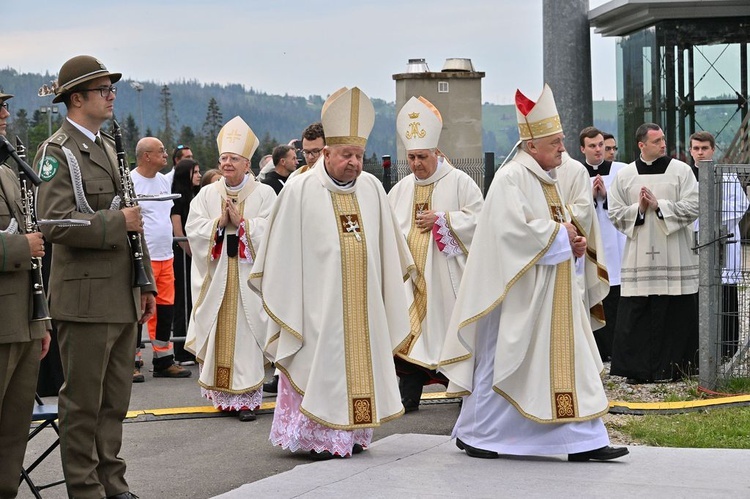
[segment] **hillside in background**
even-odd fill
[[[313,95],[305,97],[285,95],[270,95],[239,84],[203,84],[196,81],[180,81],[167,84],[171,109],[165,114],[165,90],[163,84],[152,82],[139,82],[143,88],[140,92],[133,88],[132,80],[122,80],[117,85],[116,117],[123,127],[130,156],[137,137],[150,133],[160,137],[170,148],[184,142],[195,148],[198,142],[203,167],[210,166],[215,159],[210,159],[215,137],[211,132],[215,120],[220,118],[225,122],[238,114],[248,123],[262,141],[257,158],[278,143],[285,143],[300,136],[302,131],[308,124],[319,120],[321,108],[326,96]],[[11,129],[24,137],[31,152],[47,135],[47,114],[40,114],[40,108],[50,106],[52,97],[37,97],[38,90],[44,83],[48,84],[55,78],[48,74],[19,73],[11,68],[0,69],[0,87],[15,96],[11,103]],[[483,107],[483,133],[484,149],[502,157],[518,139],[514,106],[485,103]],[[375,125],[368,141],[367,156],[395,155],[395,103],[373,98],[376,115]],[[616,103],[612,101],[594,101],[595,125],[605,130],[616,131]],[[53,114],[53,130],[65,111],[64,106],[58,105],[58,114]],[[28,123],[19,122],[17,112],[25,109]],[[216,107],[209,110],[210,99],[215,99]],[[167,113],[170,133],[165,133]]]

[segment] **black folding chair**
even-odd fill
[[[38,424],[29,434],[28,441],[30,441],[47,427],[51,427],[55,432],[57,436],[54,442],[43,452],[38,457],[29,467],[22,468],[20,482],[26,481],[34,497],[38,499],[42,497],[39,491],[64,483],[64,480],[57,481],[42,485],[36,485],[31,478],[30,475],[35,468],[40,464],[60,445],[59,434],[59,429],[56,421],[58,418],[58,406],[55,404],[44,404],[41,398],[35,394],[35,403],[32,420]]]

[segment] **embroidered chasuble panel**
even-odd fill
[[[410,333],[400,347],[398,353],[405,356],[409,355],[417,339],[421,335],[423,322],[426,316],[427,300],[427,295],[425,275],[425,269],[428,251],[432,240],[432,231],[424,231],[416,226],[417,216],[423,212],[431,209],[430,203],[435,183],[427,185],[414,185],[412,222],[407,239],[408,246],[418,270],[418,276],[413,285],[413,292],[414,300],[409,309],[410,325]]]
[[[226,287],[218,315],[215,337],[215,345],[214,380],[215,386],[205,388],[223,391],[229,391],[231,384],[237,326],[237,319],[239,296],[239,280],[238,257],[228,258],[227,279]]]
[[[550,381],[552,412],[556,419],[578,418],[578,404],[575,383],[575,355],[573,305],[572,284],[573,273],[570,259],[556,266],[552,312],[550,330]],[[540,183],[543,189],[549,207],[551,219],[559,223],[565,222],[565,213],[557,191],[554,185]]]
[[[335,217],[338,221],[341,258],[344,341],[349,419],[351,426],[370,425],[377,419],[374,396],[373,373],[368,314],[367,285],[367,253],[365,233],[363,229],[361,212],[355,194],[345,194],[331,193]]]
[[[237,330],[237,319],[240,288],[238,257],[227,257],[227,280],[224,294],[218,315],[215,335],[214,386],[206,386],[203,388],[231,392],[233,373],[235,345]],[[238,213],[244,213],[244,201],[238,205]],[[229,199],[235,202],[237,195],[227,193]],[[229,231],[234,229],[231,223],[225,228]]]

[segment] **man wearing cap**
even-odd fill
[[[328,142],[315,168],[285,185],[269,219],[269,229],[252,270],[250,283],[261,296],[270,320],[265,352],[281,372],[270,440],[286,449],[307,451],[317,458],[344,457],[361,451],[370,444],[374,427],[403,414],[392,353],[405,339],[409,331],[408,305],[402,281],[413,266],[403,237],[399,232],[380,181],[362,170],[366,141],[374,122],[374,109],[369,99],[358,87],[341,89],[330,96],[322,109],[322,120]]]
[[[113,139],[99,130],[112,116],[116,90],[113,84],[121,78],[120,73],[110,73],[100,61],[90,56],[77,56],[63,64],[54,88],[54,103],[65,102],[68,114],[60,129],[41,145],[34,162],[43,181],[38,190],[38,217],[49,219],[82,219],[91,222],[87,227],[46,226],[42,230],[53,249],[49,291],[52,317],[57,323],[65,381],[59,395],[60,435],[62,465],[69,496],[78,498],[133,497],[124,476],[126,465],[119,455],[122,438],[122,422],[127,413],[132,385],[133,351],[136,338],[136,322],[146,322],[154,312],[156,290],[145,243],[143,261],[149,284],[141,288],[133,286],[134,267],[127,235],[128,231],[143,232],[140,207],[120,208],[123,193]]]
[[[558,189],[555,168],[561,165],[564,135],[551,91],[546,85],[536,104],[517,91],[516,106],[522,148],[495,176],[480,217],[441,356],[440,368],[451,381],[447,392],[464,395],[462,409],[453,432],[458,447],[474,458],[496,458],[500,455],[568,455],[569,461],[611,460],[629,453],[626,448],[610,448],[608,435],[600,416],[608,412],[608,403],[599,374],[602,369],[585,307],[574,274],[574,259],[585,256],[586,238],[578,235]]]
[[[193,254],[191,272],[193,307],[193,317],[188,328],[185,349],[195,354],[201,368],[199,381],[202,395],[212,401],[214,407],[224,411],[237,411],[241,421],[253,421],[256,417],[254,411],[262,402],[262,386],[264,379],[264,360],[262,347],[265,341],[265,317],[260,299],[246,284],[276,196],[272,188],[257,181],[250,171],[250,158],[260,142],[243,119],[237,116],[224,125],[218,134],[219,166],[223,176],[220,180],[200,190],[192,202],[185,229]]]
[[[424,97],[412,97],[399,112],[397,118],[397,133],[404,145],[412,174],[399,181],[387,196],[419,272],[416,282],[407,281],[407,295],[414,298],[409,310],[411,330],[409,337],[396,352],[395,364],[399,378],[399,389],[406,412],[418,410],[423,386],[434,383],[447,384],[447,378],[435,371],[472,240],[478,216],[484,201],[480,188],[468,175],[452,166],[447,159],[439,154],[437,149],[442,127],[442,119],[438,110]]]
[[[41,233],[26,233],[23,214],[19,210],[21,195],[18,178],[8,165],[3,164],[8,153],[0,149],[0,263],[0,308],[3,312],[3,324],[0,328],[0,443],[0,498],[16,497],[28,436],[34,402],[34,397],[40,361],[49,350],[51,325],[49,320],[30,321],[32,304],[31,259],[44,256],[44,241]],[[10,115],[6,102],[14,96],[0,92],[0,135],[6,136],[7,119]]]
[[[693,250],[694,240],[693,224],[699,213],[698,184],[689,165],[667,156],[665,136],[658,124],[647,123],[637,127],[636,138],[641,155],[634,161],[619,171],[608,191],[609,217],[615,227],[626,235],[621,272],[621,291],[610,374],[625,376],[632,384],[676,380],[695,372],[698,346],[698,254]]]

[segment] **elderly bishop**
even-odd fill
[[[409,311],[411,330],[406,342],[397,350],[395,359],[402,401],[407,412],[418,410],[423,386],[435,383],[448,384],[446,377],[435,371],[478,218],[483,202],[481,190],[467,174],[455,168],[437,150],[442,127],[442,118],[438,110],[424,97],[412,97],[400,111],[397,117],[397,132],[407,152],[407,160],[412,173],[397,183],[389,193],[388,198],[419,272],[416,280],[406,282],[407,294],[413,298]]]
[[[195,354],[201,368],[199,382],[202,394],[213,402],[215,407],[225,411],[237,411],[242,422],[255,420],[254,410],[262,403],[262,387],[264,376],[264,359],[262,347],[265,336],[265,318],[259,297],[246,286],[257,250],[267,226],[266,219],[276,198],[273,188],[257,181],[250,171],[250,159],[259,143],[251,128],[238,116],[223,126],[216,141],[220,152],[219,163],[223,178],[202,189],[192,201],[185,229],[193,254],[191,272],[191,287],[194,300],[192,318],[188,330],[185,349]]]
[[[403,414],[392,354],[409,333],[408,307],[403,282],[413,264],[404,240],[397,227],[380,181],[362,170],[366,141],[374,122],[374,109],[368,97],[357,87],[336,91],[325,103],[321,114],[327,144],[315,168],[285,185],[269,218],[269,229],[254,264],[250,282],[263,298],[263,305],[271,319],[265,352],[281,372],[270,440],[286,449],[309,451],[314,458],[344,457],[360,452],[370,444],[374,428]]]
[[[482,210],[442,352],[440,368],[450,380],[449,392],[466,396],[453,433],[458,447],[474,458],[497,458],[500,454],[523,455],[546,455],[567,454],[570,461],[609,460],[628,454],[627,449],[610,447],[607,432],[600,417],[608,411],[608,403],[599,374],[603,367],[596,348],[588,316],[575,275],[575,259],[585,256],[586,239],[577,233],[559,189],[556,168],[561,165],[564,149],[562,128],[550,88],[546,86],[536,104],[517,91],[516,104],[522,149],[496,174]]]

